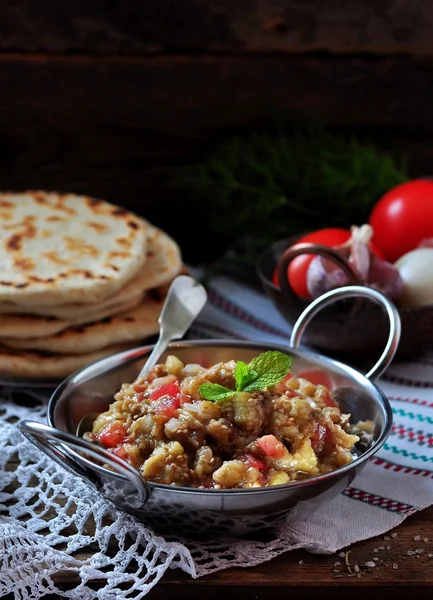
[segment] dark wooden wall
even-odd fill
[[[252,127],[276,117],[292,122],[311,116],[321,116],[329,125],[372,132],[379,142],[406,152],[413,175],[432,173],[433,145],[433,0],[217,0],[4,0],[0,2],[0,188],[55,188],[92,194],[132,207],[173,231],[189,200],[165,186],[168,171],[201,159],[220,135],[233,129]]]

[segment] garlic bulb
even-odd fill
[[[433,247],[424,247],[410,251],[398,259],[394,265],[399,272],[403,282],[403,291],[399,301],[399,305],[407,307],[422,306],[433,304],[433,269],[431,266],[433,263]]]
[[[374,232],[370,225],[366,224],[360,227],[352,226],[351,231],[351,238],[344,244],[335,248],[347,261],[352,267],[362,284],[378,289],[394,300],[398,299],[403,289],[403,281],[397,268],[390,263],[377,257],[371,249],[370,243]],[[329,290],[349,284],[348,276],[330,260],[318,255],[310,263],[307,273],[307,288],[313,298],[317,297]]]

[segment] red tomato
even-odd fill
[[[110,451],[114,454],[122,459],[126,461],[128,460],[128,454],[126,450],[123,446],[120,446]]]
[[[162,415],[169,417],[172,417],[175,410],[179,408],[181,404],[180,399],[180,394],[173,396],[163,396],[154,401],[153,405],[153,411],[155,414]]]
[[[150,401],[154,401],[163,396],[169,396],[176,397],[180,392],[179,380],[175,380],[175,381],[168,383],[162,385],[158,387],[151,393],[149,397]]]
[[[181,392],[180,387],[179,380],[175,380],[175,381],[165,384],[155,389],[151,394],[149,398],[152,403],[153,411],[156,414],[172,417],[175,410],[179,408],[183,404],[191,402],[191,397]]]
[[[390,190],[377,202],[372,211],[368,222],[374,228],[374,243],[383,253],[386,260],[393,263],[404,254],[416,248],[423,239],[433,237],[433,181],[423,180],[415,180],[400,185]]]
[[[257,443],[266,456],[274,458],[279,458],[285,453],[285,449],[283,444],[272,434],[268,434],[257,439]]]
[[[126,433],[125,429],[122,424],[116,423],[112,423],[103,429],[97,436],[98,441],[107,448],[110,448],[118,446],[124,441],[126,437]]]

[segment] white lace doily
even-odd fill
[[[37,600],[50,593],[67,598],[83,600],[122,600],[143,598],[169,568],[180,568],[195,578],[219,570],[236,566],[246,567],[257,565],[291,549],[308,547],[308,543],[299,540],[287,526],[279,526],[267,541],[219,538],[204,542],[181,539],[165,539],[155,534],[146,526],[115,508],[79,479],[70,474],[48,458],[22,436],[17,427],[19,420],[29,419],[45,422],[46,407],[43,401],[35,408],[23,406],[14,401],[11,390],[3,389],[1,395],[3,400],[0,406],[0,516],[0,597],[13,593],[16,600]],[[71,572],[71,578],[81,581],[74,589],[65,591],[56,584],[56,575],[60,572]],[[95,579],[104,581],[97,592],[88,584]],[[27,391],[27,399],[31,393],[33,402],[44,399],[35,392]]]

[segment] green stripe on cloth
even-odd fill
[[[433,418],[424,416],[419,414],[414,414],[416,413],[406,411],[402,409],[397,409],[393,408],[392,410],[393,414],[405,417],[422,422],[426,422],[433,425]]]
[[[400,449],[395,446],[391,446],[385,442],[384,449],[392,452],[392,453],[416,460],[420,460],[424,462],[433,462],[433,457],[429,457],[422,455],[418,455],[405,449]]]

